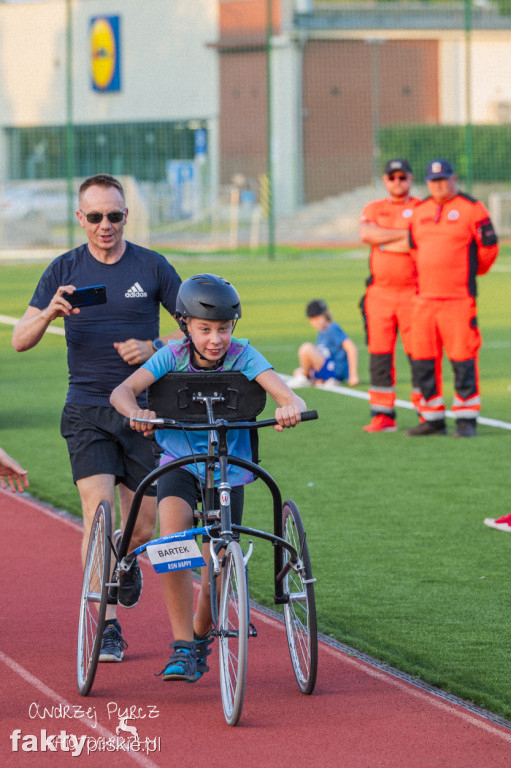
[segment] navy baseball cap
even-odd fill
[[[427,166],[425,179],[428,181],[433,180],[451,178],[454,174],[454,170],[450,162],[445,159],[440,158],[432,161]]]
[[[318,316],[324,314],[327,310],[327,306],[325,302],[321,300],[313,300],[307,305],[306,310],[306,316],[310,318]]]
[[[412,174],[412,170],[409,164],[406,159],[400,158],[395,158],[388,161],[385,166],[384,173],[388,175],[400,171],[408,174]]]

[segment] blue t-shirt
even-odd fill
[[[318,332],[316,344],[326,359],[330,376],[342,381],[348,378],[349,373],[347,355],[341,344],[349,337],[336,322],[332,322],[326,330]]]
[[[169,341],[167,346],[159,350],[142,366],[152,373],[157,380],[169,372],[198,372],[212,369],[195,368],[191,363],[189,339]],[[159,464],[165,464],[172,460],[192,453],[191,446],[194,454],[208,453],[208,432],[191,431],[185,435],[179,430],[156,430],[155,436],[164,453]],[[216,371],[240,371],[251,381],[264,371],[272,368],[271,364],[255,349],[250,345],[247,339],[238,340],[233,338],[222,365]],[[234,456],[250,460],[252,456],[249,430],[230,430],[227,439],[229,453]],[[253,474],[242,468],[228,465],[228,480],[233,487],[249,483],[254,480]],[[218,466],[215,470],[215,484],[221,480]],[[198,475],[196,468],[192,465],[185,467],[196,476]],[[204,482],[204,464],[198,466],[201,478]],[[205,422],[207,417],[205,411]]]
[[[116,264],[104,264],[93,257],[85,243],[55,259],[44,272],[29,304],[41,310],[48,306],[59,286],[71,284],[78,288],[91,285],[106,284],[106,304],[80,308],[80,313],[65,318],[65,329],[68,352],[69,387],[66,402],[93,405],[110,406],[109,398],[112,390],[137,369],[123,360],[112,344],[132,338],[142,340],[153,339],[159,336],[159,307],[161,303],[171,314],[175,313],[176,299],[181,280],[176,271],[161,254],[127,242],[123,256]],[[141,405],[146,401],[141,397]]]

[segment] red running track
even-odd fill
[[[165,683],[153,675],[161,669],[168,656],[169,630],[158,577],[144,560],[144,590],[141,603],[133,611],[121,610],[119,616],[129,648],[122,664],[100,664],[90,696],[81,698],[76,687],[76,640],[81,583],[79,556],[81,526],[23,497],[0,491],[0,516],[3,536],[0,668],[2,692],[0,708],[0,765],[38,767],[83,764],[86,768],[126,766],[197,768],[198,764],[215,768],[292,766],[296,768],[474,768],[508,768],[511,764],[511,731],[327,645],[320,643],[318,684],[313,696],[303,696],[298,690],[291,667],[283,625],[262,613],[252,614],[260,636],[250,641],[247,690],[241,722],[235,729],[224,724],[215,649],[210,672],[196,684]],[[123,710],[139,716],[127,724],[136,727],[141,744],[151,752],[128,752],[117,749],[116,732]],[[63,732],[64,752],[55,738]],[[82,716],[88,707],[89,720]]]

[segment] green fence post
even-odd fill
[[[74,141],[73,118],[73,70],[72,66],[73,52],[72,21],[72,0],[66,0],[66,170],[67,192],[67,237],[69,251],[74,247],[74,193],[73,189],[74,171]]]
[[[268,254],[270,259],[274,259],[275,255],[275,221],[273,191],[273,143],[272,120],[272,98],[271,45],[273,31],[272,12],[272,0],[266,0],[266,52],[267,116],[267,167],[268,185],[267,189],[268,197]]]
[[[466,188],[469,193],[472,191],[473,181],[473,145],[472,136],[471,83],[471,42],[472,20],[472,0],[464,0],[465,36],[465,82],[466,104],[465,137],[466,171],[467,176],[466,181]]]

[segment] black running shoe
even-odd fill
[[[107,620],[103,634],[99,658],[99,662],[120,662],[123,658],[123,652],[128,646],[124,640],[121,633],[121,628],[116,618],[112,620]]]
[[[119,576],[118,603],[125,608],[131,608],[137,605],[140,600],[143,582],[143,576],[137,558],[135,557],[129,570],[125,572],[121,572]]]
[[[118,600],[119,605],[125,608],[131,608],[137,605],[140,600],[143,582],[143,576],[137,558],[135,558],[129,571],[120,573],[119,577]],[[118,552],[122,534],[121,529],[117,529],[114,534],[114,546]]]

